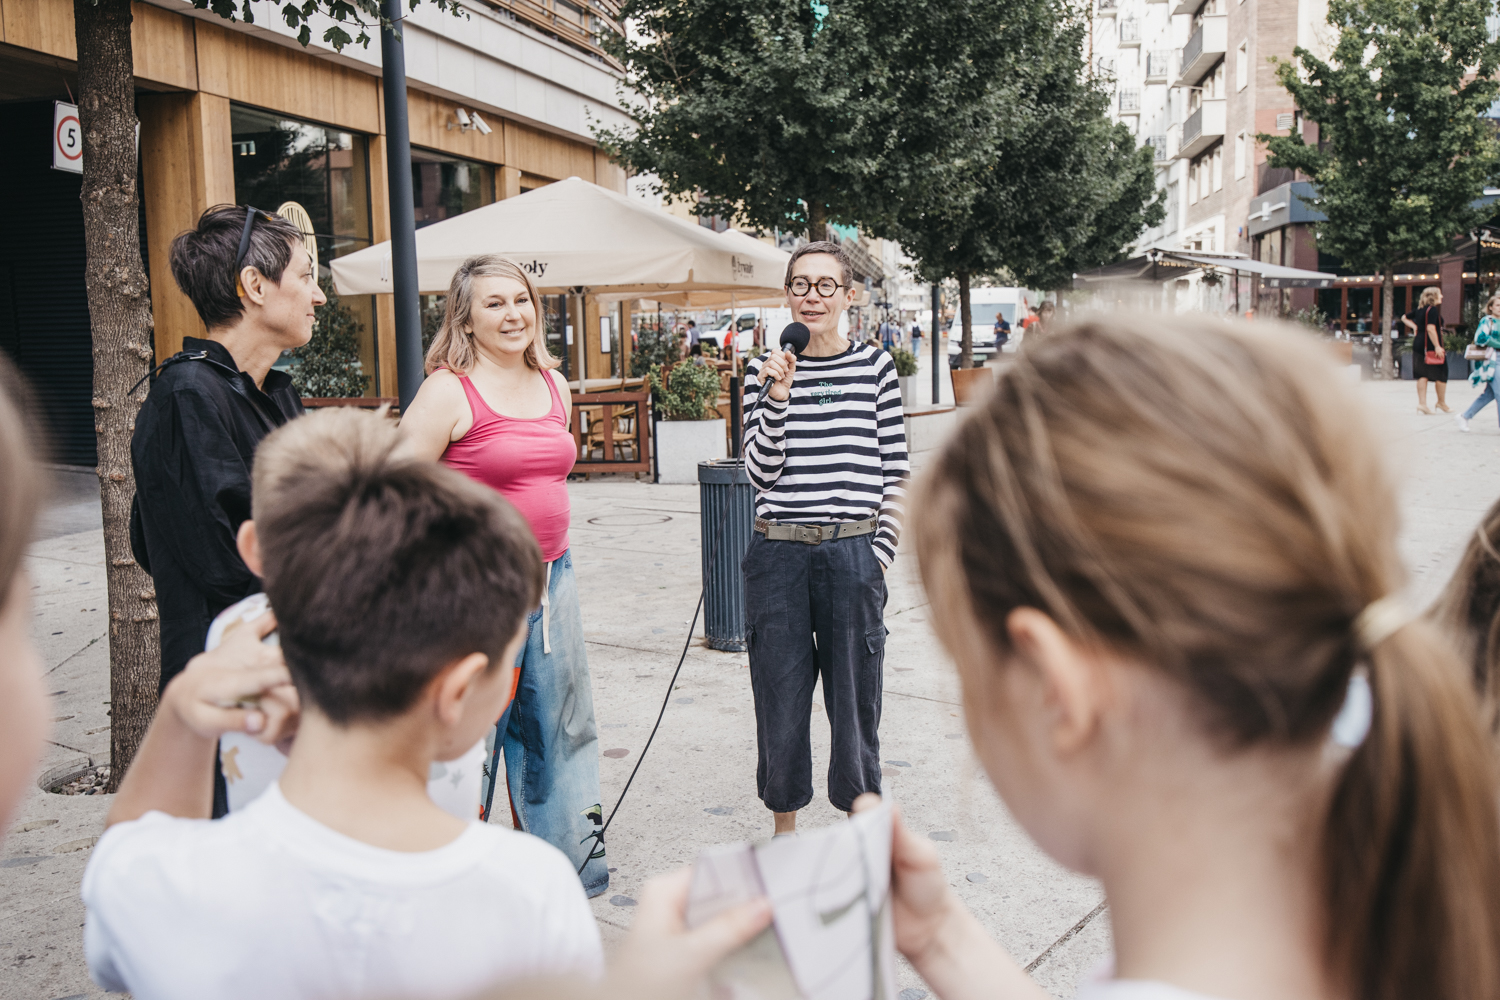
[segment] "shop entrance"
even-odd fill
[[[0,347],[30,383],[32,416],[40,417],[49,436],[48,458],[61,464],[90,467],[97,463],[93,422],[91,329],[85,291],[85,251],[79,175],[51,169],[52,98],[35,94],[49,86],[28,85],[25,74],[0,67],[0,133],[11,138],[6,153],[0,157],[0,185],[12,195],[0,218]],[[63,76],[54,69],[42,74],[28,64],[32,79],[45,75],[55,82],[61,100],[68,100]]]

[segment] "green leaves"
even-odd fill
[[[370,29],[391,29],[400,37],[400,26],[383,17],[379,0],[304,0],[300,3],[287,1],[280,9],[281,16],[289,27],[297,30],[297,39],[302,46],[310,44],[312,34],[310,21],[316,15],[323,15],[336,22],[324,30],[321,40],[340,52],[353,41],[367,48],[371,39]],[[194,8],[209,10],[227,21],[255,22],[250,0],[244,0],[237,6],[234,0],[193,0]],[[469,16],[456,0],[430,0],[438,9],[465,19]],[[351,23],[359,27],[359,35],[351,36],[341,25]],[[415,10],[422,0],[408,0],[409,9]]]
[[[1473,205],[1500,164],[1494,128],[1483,116],[1499,92],[1500,44],[1490,38],[1485,19],[1491,5],[1480,0],[1422,0],[1416,3],[1393,0],[1330,0],[1328,20],[1340,33],[1327,62],[1302,47],[1294,51],[1295,62],[1277,61],[1277,78],[1319,130],[1319,146],[1308,146],[1301,135],[1256,137],[1268,146],[1271,166],[1298,169],[1317,186],[1316,206],[1328,219],[1317,226],[1320,247],[1358,268],[1381,270],[1391,263],[1445,252],[1453,236],[1482,221],[1488,212]]]

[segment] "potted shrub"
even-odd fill
[[[1465,335],[1460,333],[1449,333],[1443,334],[1443,341],[1449,381],[1458,381],[1466,379],[1470,372],[1470,363],[1464,357],[1464,352],[1471,340]]]
[[[891,353],[897,373],[903,408],[911,408],[915,406],[915,379],[918,369],[918,359],[913,353],[897,346]]]
[[[690,360],[674,365],[664,376],[662,365],[653,365],[647,374],[654,405],[661,416],[656,425],[655,445],[657,458],[658,481],[663,483],[694,484],[698,483],[697,466],[700,461],[725,458],[727,454],[725,421],[716,410],[722,384],[716,366]]]

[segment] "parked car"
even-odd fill
[[[729,340],[731,324],[737,328],[738,334],[735,340],[740,353],[752,351],[754,340],[754,328],[759,317],[757,312],[747,310],[739,313],[732,323],[728,314],[712,329],[700,332],[700,341],[715,344],[722,354],[726,353],[731,349]]]

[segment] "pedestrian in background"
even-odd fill
[[[913,354],[920,358],[921,354],[921,344],[923,337],[922,326],[918,323],[914,322],[911,329],[911,350]]]
[[[1472,385],[1483,390],[1462,415],[1455,418],[1461,430],[1467,433],[1470,429],[1469,422],[1484,406],[1495,400],[1494,380],[1496,373],[1497,347],[1500,347],[1500,294],[1490,298],[1487,304],[1486,313],[1479,322],[1474,343],[1485,352],[1469,379]]]
[[[609,879],[603,844],[597,730],[577,590],[569,544],[570,503],[565,481],[578,455],[569,427],[570,391],[547,347],[537,311],[538,295],[527,272],[499,255],[480,255],[463,262],[452,278],[443,323],[426,356],[428,377],[400,422],[404,448],[411,454],[445,464],[496,490],[522,512],[541,548],[546,580],[541,603],[526,619],[527,638],[517,663],[517,695],[491,735],[491,760],[502,743],[510,801],[520,828],[560,848],[578,872],[589,897],[606,891]]]
[[[994,326],[995,348],[998,353],[1008,343],[1011,333],[1011,325],[1005,318],[1004,313],[997,308],[996,317]]]
[[[1441,290],[1436,285],[1422,290],[1417,309],[1403,317],[1403,322],[1412,332],[1414,339],[1412,349],[1412,368],[1417,382],[1418,410],[1429,416],[1435,412],[1427,405],[1427,388],[1429,380],[1436,386],[1437,408],[1445,412],[1452,412],[1446,401],[1447,367],[1441,336],[1443,325],[1440,307],[1442,300]]]

